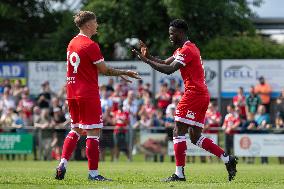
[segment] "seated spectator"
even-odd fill
[[[266,107],[264,105],[260,105],[258,108],[257,113],[255,116],[255,121],[256,121],[258,126],[258,130],[262,131],[260,132],[262,133],[266,133],[268,128],[270,127],[269,125],[270,121],[270,117],[268,113],[266,113]],[[268,157],[261,157],[261,163],[264,164],[268,164]]]
[[[241,133],[248,133],[252,134],[253,133],[257,133],[257,129],[256,131],[258,124],[257,126],[257,122],[254,119],[254,114],[249,112],[247,115],[247,120],[244,120],[241,125]],[[246,158],[246,163],[253,164],[255,160],[255,157],[250,157]]]
[[[234,134],[238,133],[238,130],[237,130],[240,125],[240,118],[236,111],[235,110],[235,106],[232,104],[231,104],[227,106],[227,113],[224,120],[222,128],[225,132],[225,139],[226,153],[229,154],[233,154],[234,138]]]
[[[275,119],[275,126],[276,128],[280,128],[283,127],[284,117],[284,88],[281,92],[280,96],[276,99],[275,112],[276,112]]]
[[[255,116],[255,120],[257,123],[259,129],[265,129],[263,130],[267,129],[268,125],[270,122],[270,116],[267,112],[266,114],[266,109],[264,105],[260,105],[258,108],[257,112]]]

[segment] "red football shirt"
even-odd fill
[[[115,126],[114,133],[125,133],[128,131],[125,128],[127,127],[127,123],[129,119],[129,114],[127,112],[123,112],[119,110],[115,112],[114,111]]]
[[[67,76],[66,80],[67,84],[66,91],[67,89],[67,99],[90,98],[94,97],[99,98],[98,73],[97,69],[96,64],[105,60],[102,55],[98,44],[91,40],[90,38],[83,34],[79,34],[73,38],[70,42],[67,49]]]
[[[190,91],[196,93],[209,94],[208,91],[205,81],[204,67],[201,58],[199,49],[197,48],[195,44],[190,42],[191,41],[186,41],[188,42],[185,42],[182,48],[178,48],[174,53],[173,56],[177,62],[181,63],[184,67],[180,68],[181,75],[183,79],[185,88],[185,91]]]

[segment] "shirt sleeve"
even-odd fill
[[[185,66],[190,62],[191,62],[192,58],[190,51],[188,48],[182,48],[176,52],[173,57],[176,59],[174,61],[181,63],[184,67]]]
[[[101,52],[98,44],[97,43],[93,43],[88,47],[87,52],[87,53],[91,60],[94,64],[97,64],[104,61],[104,58]]]

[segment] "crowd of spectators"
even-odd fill
[[[131,153],[137,149],[142,149],[136,146],[141,135],[146,135],[150,133],[166,133],[168,141],[173,139],[174,116],[176,107],[183,93],[180,85],[173,78],[168,82],[161,83],[159,90],[156,94],[152,92],[152,87],[150,83],[144,83],[140,79],[134,88],[122,80],[115,84],[114,78],[110,78],[107,84],[100,86],[101,103],[103,114],[104,125],[107,126],[102,132],[100,141],[101,159],[105,159],[106,150],[110,149],[111,160],[116,161],[119,157],[120,151],[124,152],[129,160],[131,160]],[[22,126],[31,126],[34,136],[38,136],[37,132],[41,131],[41,139],[35,137],[34,144],[34,159],[38,159],[38,155],[40,152],[45,160],[56,159],[60,159],[60,152],[66,129],[70,122],[67,104],[65,100],[66,94],[65,87],[56,93],[51,88],[49,82],[44,82],[41,86],[42,90],[39,95],[33,96],[29,94],[29,88],[23,84],[20,80],[11,81],[6,78],[0,85],[0,132],[10,132],[23,133],[28,131]],[[272,122],[270,111],[272,107],[270,98],[271,88],[261,76],[259,84],[250,88],[248,95],[245,95],[242,86],[238,90],[237,95],[233,98],[231,103],[227,107],[227,113],[222,115],[218,110],[216,100],[210,103],[206,114],[205,121],[204,133],[213,134],[219,133],[222,128],[225,135],[225,148],[228,153],[233,153],[233,136],[237,133],[265,133],[267,129],[274,128],[279,129],[284,127],[284,90],[276,100],[275,111],[274,122]],[[267,157],[262,157],[262,163],[268,163]],[[255,159],[249,158],[246,161],[251,164]],[[43,144],[38,153],[39,141]],[[164,154],[160,154],[160,159],[162,162]],[[152,149],[156,145],[161,145],[151,143]],[[147,145],[143,146],[145,150],[149,150]],[[8,154],[6,158],[11,158]],[[85,153],[78,152],[80,155]],[[206,158],[202,157],[203,162]],[[157,155],[153,158],[157,159]]]

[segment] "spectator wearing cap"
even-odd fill
[[[260,77],[259,78],[259,85],[258,83],[255,87],[255,92],[259,95],[261,99],[262,105],[264,105],[266,109],[266,112],[269,113],[270,111],[271,94],[272,90],[271,86],[266,82],[263,76],[262,76]]]

